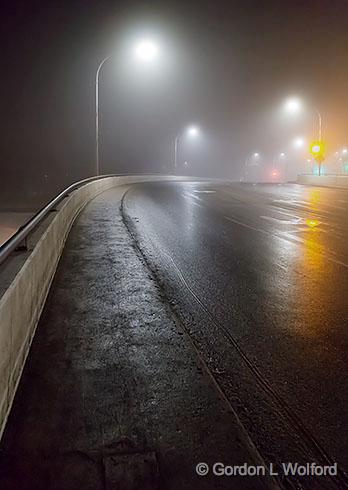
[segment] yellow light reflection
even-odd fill
[[[300,255],[295,267],[298,272],[298,277],[296,281],[296,293],[294,296],[294,302],[297,306],[298,320],[294,330],[298,338],[309,339],[320,338],[326,336],[331,327],[329,319],[331,318],[332,310],[331,298],[333,298],[332,265],[327,259],[327,245],[324,240],[324,235],[321,225],[322,223],[315,217],[311,217],[305,220],[305,224],[307,229],[303,238],[301,255]],[[320,198],[320,193],[316,193],[312,196],[311,205],[311,210],[314,211]]]
[[[321,190],[317,189],[311,189],[309,193],[309,201],[310,207],[312,211],[317,211],[322,200],[322,195]]]
[[[314,228],[318,226],[319,225],[319,221],[315,219],[307,219],[306,222],[307,226],[311,228]]]

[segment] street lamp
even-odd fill
[[[259,164],[260,154],[257,152],[253,152],[255,153],[248,154],[246,157],[244,167],[244,179],[245,181],[248,174],[247,169],[248,166],[258,166]],[[256,163],[248,163],[253,160]]]
[[[280,158],[282,160],[284,160],[286,156],[287,155],[283,152],[280,153],[275,155],[273,159],[273,166],[277,166],[275,165],[279,162]]]
[[[99,152],[99,84],[100,72],[105,63],[113,56],[109,55],[102,60],[99,65],[96,72],[95,85],[95,132],[96,130],[95,139],[96,146],[95,151],[95,172],[98,177],[100,173]],[[136,58],[140,61],[145,62],[152,62],[157,56],[159,52],[159,48],[155,42],[149,39],[143,39],[138,42],[134,47],[134,54]]]
[[[292,98],[289,98],[285,101],[284,106],[287,113],[294,114],[300,112],[301,108],[302,105],[300,100],[299,99],[295,97],[290,97]]]
[[[135,54],[137,58],[141,61],[150,62],[154,60],[158,56],[159,50],[158,45],[151,40],[147,39],[141,41],[136,45],[135,50]]]
[[[300,137],[298,137],[294,139],[293,144],[295,148],[302,148],[304,146],[305,142],[304,138]]]
[[[277,168],[280,167],[280,161],[282,161],[284,168],[284,177],[285,175],[285,168],[286,164],[285,160],[286,154],[283,152],[276,154],[273,159],[273,167],[272,174],[271,172],[272,177],[277,177],[279,174],[280,173],[282,173],[281,169],[279,169],[279,173],[278,174],[278,172]]]
[[[303,104],[301,100],[299,98],[295,97],[291,97],[286,100],[284,104],[284,108],[286,112],[290,114],[294,114],[299,113],[302,109]],[[318,109],[314,106],[313,110],[316,114],[318,118],[318,141],[322,141],[322,118],[321,114]]]
[[[183,133],[181,132],[175,137],[174,144],[174,174],[176,174],[177,167],[178,163],[178,149],[179,141],[181,136],[186,133],[189,137],[196,137],[198,136],[200,131],[198,127],[193,125],[188,127],[187,127],[185,131]]]

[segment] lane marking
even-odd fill
[[[274,221],[281,224],[290,224],[294,225],[299,224],[305,220],[303,218],[299,218],[291,220],[286,220],[273,217],[269,216],[260,216],[260,218],[271,221]]]
[[[184,192],[184,197],[189,197],[193,199],[193,200],[197,200],[202,201],[203,199],[195,194],[188,192]]]
[[[225,215],[224,218],[233,223],[260,233],[289,242],[296,242],[300,243],[304,245],[310,245],[309,241],[296,236],[292,236],[290,232],[281,232],[281,235],[275,234],[259,228],[257,228],[247,224],[231,218]],[[312,250],[312,252],[318,255],[324,256],[328,260],[338,265],[348,268],[348,264],[345,263],[334,258],[330,255],[327,255],[325,252],[323,253],[316,250]]]
[[[216,193],[216,191],[214,190],[195,190],[192,192],[197,193]]]
[[[313,203],[309,201],[305,201],[293,199],[288,200],[280,199],[273,199],[272,202],[281,203],[283,203],[297,207],[302,207],[307,210],[312,211],[311,207],[313,207]],[[336,204],[331,204],[325,201],[326,202],[322,202],[316,203],[316,210],[320,212],[326,212],[331,214],[331,210],[325,210],[325,208],[331,208],[341,210],[346,210],[344,207],[335,205]]]

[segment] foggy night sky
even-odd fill
[[[1,196],[16,195],[24,188],[38,188],[43,185],[45,173],[51,190],[56,191],[70,182],[93,174],[94,150],[94,81],[96,68],[104,57],[115,51],[114,61],[104,66],[100,81],[101,157],[102,173],[167,170],[173,157],[172,142],[179,128],[195,121],[202,129],[201,139],[194,142],[182,141],[180,159],[190,161],[192,173],[239,179],[246,152],[259,151],[269,159],[278,151],[286,150],[292,138],[299,135],[314,138],[316,129],[312,107],[317,106],[323,114],[324,135],[329,151],[348,143],[348,55],[348,2],[343,0],[271,1],[171,2],[65,1],[14,1],[2,5],[1,20],[2,72],[1,77]],[[161,54],[164,62],[153,71],[125,64],[121,51],[128,34],[144,33],[164,41]],[[283,98],[293,94],[301,96],[309,105],[305,114],[286,121],[278,115]]]

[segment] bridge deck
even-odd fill
[[[258,457],[231,411],[219,395],[198,361],[194,350],[164,301],[160,290],[139,254],[122,220],[120,201],[126,187],[105,192],[91,202],[77,219],[68,238],[31,350],[2,442],[0,456],[0,489],[77,489],[132,488],[199,489],[214,488],[212,477],[198,477],[195,472],[195,465],[202,460],[207,462],[222,461],[232,464],[257,461]],[[255,488],[250,478],[233,479],[237,488]],[[231,482],[219,479],[219,488],[231,488]],[[137,472],[142,483],[133,479]]]

